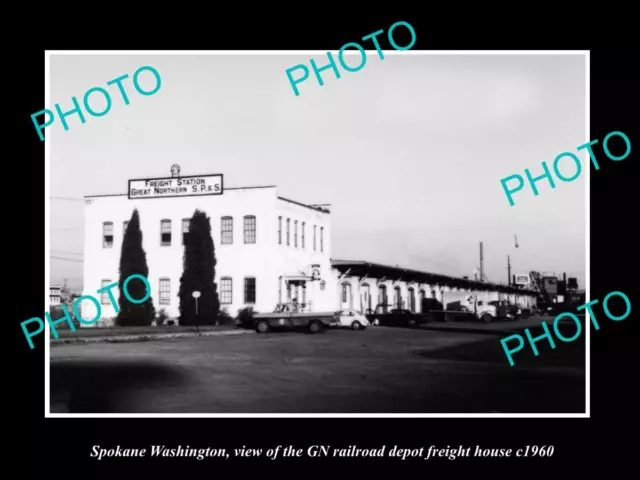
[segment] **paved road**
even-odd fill
[[[490,323],[479,322],[471,322],[431,323],[420,326],[421,329],[448,331],[458,331],[480,333],[494,333],[507,335],[522,332],[527,328],[531,329],[540,327],[542,322],[546,322],[549,329],[552,329],[555,317],[551,316],[533,316],[526,319],[494,321]],[[565,317],[559,321],[559,325],[570,327],[574,325],[574,321]],[[579,318],[584,326],[584,315]]]
[[[292,332],[221,337],[182,338],[170,340],[115,344],[62,345],[51,349],[51,411],[57,413],[392,413],[578,413],[584,412],[584,341],[560,344],[555,349],[539,344],[540,357],[524,351],[515,355],[516,367],[510,367],[498,341],[503,335],[377,327],[358,332],[332,330],[320,335],[308,335]]]

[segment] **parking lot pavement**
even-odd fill
[[[480,333],[494,333],[507,335],[520,332],[527,328],[533,328],[540,327],[544,320],[550,328],[551,327],[555,317],[551,316],[533,316],[526,319],[510,320],[499,320],[489,323],[485,323],[480,321],[470,322],[466,321],[446,323],[431,323],[422,325],[418,328],[430,330],[451,331],[456,331]],[[575,323],[571,320],[563,317],[559,322],[563,325],[571,326]],[[584,326],[584,315],[579,318]]]
[[[514,355],[516,367],[509,367],[497,337],[458,331],[450,332],[380,327],[359,331],[330,331],[320,335],[307,335],[295,332],[284,332],[226,337],[183,338],[139,343],[63,345],[51,350],[51,409],[52,413],[424,413],[582,413],[585,405],[584,342],[561,344],[554,350],[539,344],[540,357],[525,353]]]

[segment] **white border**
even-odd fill
[[[585,413],[563,414],[398,414],[51,414],[50,409],[50,333],[48,322],[45,322],[45,418],[328,418],[523,418],[590,418],[590,330],[587,326],[588,313],[585,312],[586,350],[586,358]],[[188,51],[146,51],[142,50],[132,51],[105,50],[101,51],[83,50],[71,51],[49,50],[45,52],[45,107],[50,104],[50,55],[57,55],[289,55],[326,55],[327,51],[312,50],[254,51]],[[543,50],[523,51],[500,51],[448,50],[434,51],[420,50],[394,51],[382,50],[385,56],[390,55],[580,55],[585,55],[585,84],[586,96],[585,111],[586,143],[590,142],[590,51],[578,50],[548,51]],[[45,304],[49,306],[50,274],[50,155],[51,131],[47,131],[45,145]],[[590,168],[586,168],[586,222],[585,226],[586,272],[586,301],[590,302],[590,263],[589,259],[590,247]],[[367,55],[377,55],[377,50],[366,50]],[[351,51],[343,53],[356,56],[360,52]],[[589,165],[591,160],[587,157],[585,165]]]

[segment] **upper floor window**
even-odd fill
[[[298,220],[294,221],[294,247],[298,247]]]
[[[186,218],[182,219],[182,245],[186,245],[187,237],[189,232],[190,224],[190,218]]]
[[[244,216],[244,244],[256,244],[256,216]]]
[[[165,220],[161,220],[161,246],[167,246],[171,245],[171,220]]]
[[[222,277],[220,283],[220,304],[232,304],[232,281],[231,277]]]
[[[103,248],[112,248],[114,239],[113,230],[113,222],[103,222]]]
[[[324,252],[324,227],[321,227],[320,232],[320,251],[323,252]]]
[[[233,218],[229,216],[221,217],[221,244],[233,244]]]
[[[159,281],[159,305],[170,305],[170,278],[161,278]]]
[[[107,305],[111,304],[108,291],[103,291],[105,292],[101,292],[101,296],[100,303],[103,305]],[[111,280],[102,280],[102,282],[101,287],[104,288],[111,284]],[[55,295],[60,295],[60,291],[56,292],[55,291]]]
[[[253,277],[245,277],[244,282],[244,303],[255,303],[256,299],[256,279]]]
[[[282,244],[282,216],[279,216],[278,219],[278,244]]]
[[[289,246],[290,244],[290,220],[291,219],[287,218],[286,223],[286,245]]]
[[[302,222],[301,233],[301,248],[304,249],[305,247],[305,235],[306,223],[304,222]]]
[[[317,235],[317,227],[315,224],[313,227],[313,250],[316,251],[317,249],[317,239],[316,241]]]

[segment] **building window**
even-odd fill
[[[316,244],[317,246],[316,237],[317,227],[315,224],[313,227],[313,250],[316,251]]]
[[[286,223],[286,245],[289,246],[290,244],[290,220],[291,219],[287,218]]]
[[[323,252],[324,252],[324,227],[321,227],[320,232],[320,251]]]
[[[103,222],[103,248],[113,248],[113,242],[114,238],[113,233],[113,222]]]
[[[302,222],[301,241],[301,246],[303,250],[305,247],[305,235],[306,223],[304,222]]]
[[[101,292],[101,296],[100,303],[103,305],[108,305],[111,303],[110,300],[109,295],[107,291],[103,291],[105,292]],[[111,280],[102,280],[102,282],[101,287],[104,288],[111,284]],[[59,295],[59,292],[56,292],[56,295]]]
[[[256,279],[253,277],[246,277],[244,280],[244,303],[256,303]]]
[[[171,246],[171,220],[165,220],[161,220],[161,246]]]
[[[170,279],[166,278],[161,278],[159,281],[159,305],[170,305]]]
[[[229,216],[221,217],[221,244],[233,244],[233,218]],[[246,218],[245,223],[246,225]],[[245,234],[246,237],[246,231]]]
[[[347,284],[343,284],[342,287],[342,300],[340,300],[344,303],[347,302],[348,289],[348,285]]]
[[[398,286],[394,288],[394,305],[396,309],[402,309],[403,307],[403,303],[402,299],[401,290]]]
[[[221,288],[220,293],[220,300],[221,304],[232,304],[232,281],[231,277],[222,277],[220,283]]]
[[[256,216],[244,216],[244,244],[256,244]]]
[[[185,218],[183,219],[182,220],[182,245],[186,245],[187,237],[189,232],[190,224],[190,220],[189,218]]]
[[[128,227],[129,221],[124,221],[123,224],[123,238],[125,233],[126,234],[127,229]]]
[[[278,219],[278,244],[282,245],[282,216],[279,216]]]
[[[294,247],[297,248],[298,246],[298,220],[294,221]]]
[[[408,307],[411,312],[416,312],[415,297],[415,291],[413,288],[409,288],[408,291]]]

